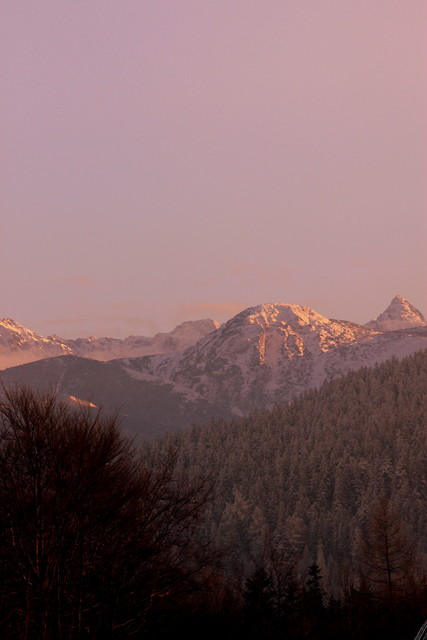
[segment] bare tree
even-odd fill
[[[398,597],[402,596],[413,575],[413,561],[414,545],[409,542],[404,534],[402,524],[396,510],[386,497],[381,497],[373,509],[360,545],[361,557],[361,567],[362,575],[373,592],[384,598],[388,601],[391,612],[393,613]]]
[[[106,418],[89,407],[75,410],[57,401],[53,394],[36,394],[27,388],[6,392],[6,401],[0,408],[0,631],[3,638],[106,638],[127,637],[143,627],[161,602],[162,607],[190,587],[193,578],[208,559],[205,550],[194,542],[198,525],[210,490],[203,480],[189,483],[184,477],[178,478],[174,470],[174,455],[171,451],[148,464],[122,435],[116,417]]]

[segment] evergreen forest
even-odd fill
[[[388,609],[395,611],[397,601],[408,603],[409,593],[416,599],[423,592],[422,601],[427,605],[426,581],[427,565],[427,351],[421,351],[401,361],[394,358],[372,368],[365,368],[325,383],[317,390],[310,390],[289,404],[228,422],[220,420],[160,440],[150,447],[177,447],[180,468],[190,476],[208,473],[214,490],[205,522],[205,534],[226,551],[225,567],[228,578],[240,593],[262,570],[277,587],[277,573],[285,573],[292,584],[305,585],[310,578],[309,568],[318,570],[324,596],[336,603],[357,592],[369,593],[376,603],[379,595],[384,596]],[[345,637],[369,637],[367,629],[359,635]]]

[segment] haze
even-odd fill
[[[0,27],[2,120],[0,254],[2,297],[0,317],[9,316],[42,334],[57,333],[63,336],[151,334],[168,330],[183,320],[211,317],[221,322],[248,306],[266,302],[287,302],[310,306],[327,316],[364,323],[381,312],[397,293],[427,313],[426,265],[427,73],[426,41],[427,5],[424,0],[253,1],[249,0],[182,1],[76,0],[69,2],[23,0],[2,3]]]

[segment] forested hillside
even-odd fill
[[[385,502],[391,519],[405,545],[412,550],[413,570],[418,574],[427,569],[427,410],[427,350],[400,361],[393,359],[369,369],[362,369],[325,384],[318,390],[308,392],[288,405],[229,422],[216,420],[201,428],[196,428],[168,437],[180,451],[180,465],[191,474],[210,473],[215,493],[210,509],[207,527],[214,539],[230,551],[229,564],[237,575],[246,576],[263,563],[273,548],[295,559],[296,567],[301,576],[312,561],[319,564],[327,590],[340,594],[351,584],[357,584],[363,570],[362,543]],[[167,440],[161,440],[151,446],[162,448]]]
[[[65,640],[142,637],[152,640],[176,637],[234,640],[342,640],[411,639],[427,616],[426,463],[426,412],[427,352],[421,352],[401,361],[394,360],[331,382],[284,407],[230,422],[218,421],[136,447],[123,434],[117,418],[105,417],[89,405],[72,407],[54,396],[23,388],[6,390],[0,409],[0,637],[7,639],[57,638]]]

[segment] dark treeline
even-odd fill
[[[412,638],[427,615],[427,513],[426,412],[427,352],[420,353],[399,362],[395,360],[339,378],[281,408],[230,422],[218,421],[136,448],[121,433],[118,422],[86,407],[77,411],[57,401],[52,394],[38,395],[27,389],[8,391],[0,410],[0,637],[21,639],[142,638],[161,640],[179,632],[189,638],[334,639]]]

